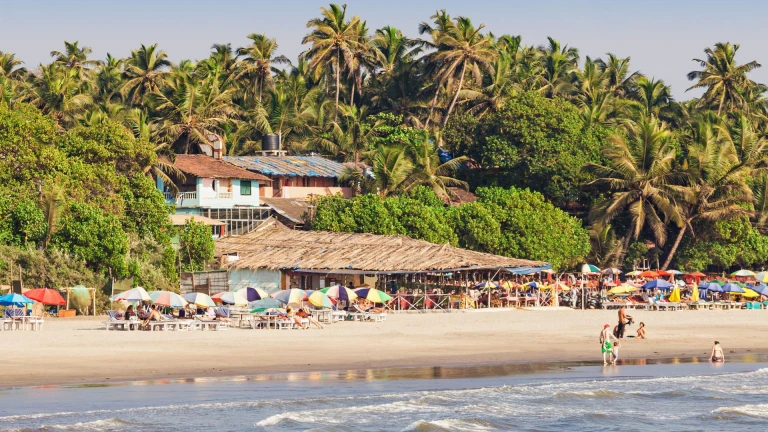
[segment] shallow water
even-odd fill
[[[730,362],[720,366],[707,363],[636,364],[611,367],[572,365],[519,365],[336,372],[247,377],[123,383],[118,385],[20,388],[0,391],[0,430],[48,431],[53,430],[88,431],[174,431],[184,429],[212,431],[285,431],[302,430],[325,431],[481,431],[504,430],[539,431],[568,430],[572,431],[649,430],[707,431],[712,430],[768,430],[768,364],[762,358],[746,358],[747,362]]]

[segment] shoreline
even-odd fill
[[[124,332],[103,330],[100,317],[68,320],[50,320],[42,332],[3,332],[0,337],[3,342],[4,373],[0,388],[5,390],[29,387],[95,385],[166,380],[185,381],[290,375],[292,379],[302,379],[303,374],[339,374],[365,377],[378,370],[401,375],[405,371],[463,368],[532,368],[569,363],[598,365],[601,360],[597,340],[601,324],[614,319],[615,311],[511,311],[496,313],[393,315],[384,323],[341,323],[328,326],[322,330],[301,330],[279,331],[233,329],[223,332]],[[761,311],[703,311],[657,312],[633,311],[636,321],[646,321],[651,340],[624,339],[620,359],[629,362],[672,362],[695,358],[706,361],[713,339],[721,340],[727,356],[762,356],[768,353],[768,341],[761,340],[761,329],[753,324]]]

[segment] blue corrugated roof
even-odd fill
[[[243,168],[266,175],[308,177],[321,177],[338,178],[341,174],[344,167],[342,164],[319,156],[224,156],[224,160],[239,167]]]

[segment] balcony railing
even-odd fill
[[[195,192],[182,192],[178,194],[177,193],[176,200],[193,200],[197,199],[197,193]]]
[[[233,197],[233,193],[231,192],[220,192],[217,194],[217,198],[222,199],[232,199]]]

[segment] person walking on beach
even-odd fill
[[[599,340],[601,347],[601,351],[603,355],[604,365],[605,366],[609,365],[607,361],[608,356],[612,356],[612,345],[610,341],[610,337],[617,341],[616,337],[610,332],[610,325],[606,323],[600,335]]]
[[[711,358],[711,362],[715,362],[716,363],[725,361],[724,356],[724,354],[722,348],[719,343],[719,341],[715,341],[712,349]]]

